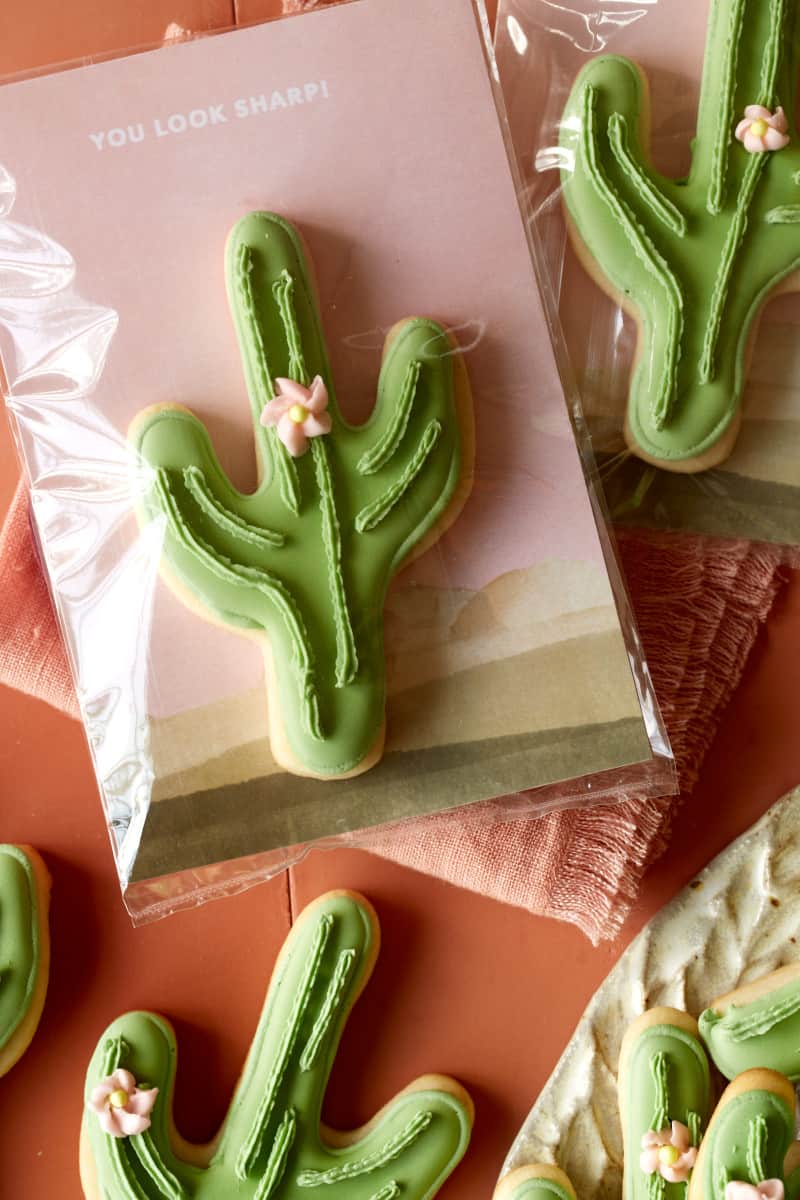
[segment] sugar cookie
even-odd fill
[[[569,1179],[564,1172],[554,1166],[546,1164],[535,1164],[513,1170],[501,1180],[494,1192],[493,1200],[576,1200],[575,1192]]]
[[[274,758],[290,772],[322,778],[346,777],[367,770],[381,758],[384,737],[385,675],[383,644],[383,605],[388,584],[402,564],[431,544],[456,517],[469,493],[472,466],[471,401],[463,360],[443,328],[428,319],[412,318],[397,323],[387,337],[375,411],[366,423],[355,428],[343,419],[336,404],[311,273],[297,232],[277,215],[253,212],[234,226],[226,251],[227,288],[251,403],[261,482],[252,496],[238,493],[223,472],[204,426],[187,409],[161,404],[142,412],[128,431],[130,441],[151,470],[140,516],[165,521],[165,576],[189,607],[258,641],[265,655],[271,745]]]
[[[758,1069],[742,1073],[723,1093],[702,1142],[689,1187],[689,1200],[784,1200],[784,1160],[794,1136],[794,1090],[786,1078],[775,1072]]]
[[[0,1076],[6,1074],[25,1052],[37,1029],[44,1006],[49,974],[49,937],[48,920],[50,877],[40,856],[29,846],[0,845]]]
[[[623,1040],[620,1058],[618,1088],[625,1160],[623,1200],[653,1200],[654,1180],[666,1196],[682,1197],[684,1184],[690,1175],[702,1135],[708,1121],[711,1100],[708,1062],[697,1032],[697,1023],[688,1014],[662,1006],[647,1012],[628,1029]]]
[[[800,289],[800,146],[795,125],[795,100],[800,44],[798,0],[711,0],[701,100],[688,180],[671,180],[654,171],[649,158],[649,102],[647,82],[637,64],[617,56],[594,57],[578,76],[561,121],[563,195],[572,239],[587,270],[639,323],[638,351],[630,383],[625,434],[630,449],[641,458],[676,472],[694,472],[718,465],[730,454],[738,434],[750,346],[763,305],[776,290]]]
[[[347,1016],[368,979],[378,953],[379,928],[370,904],[354,894],[337,891],[311,904],[296,922],[279,957],[256,1035],[229,1113],[217,1138],[207,1147],[190,1146],[175,1132],[171,1112],[176,1063],[174,1031],[160,1016],[133,1012],[114,1022],[102,1038],[88,1069],[81,1147],[81,1175],[85,1196],[93,1200],[309,1200],[318,1195],[330,1200],[431,1200],[461,1158],[469,1142],[473,1113],[470,1097],[454,1081],[437,1075],[419,1079],[392,1101],[365,1127],[351,1134],[336,1133],[320,1126],[322,1099]]]
[[[772,1068],[794,1081],[800,1080],[800,962],[781,969],[714,1000],[699,1018],[700,1032],[715,1064],[726,1078],[733,1079],[742,1072],[755,1067]]]

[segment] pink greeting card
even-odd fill
[[[31,484],[38,532],[55,601],[74,662],[83,711],[123,880],[135,881],[653,758],[604,555],[560,383],[473,0],[359,0],[342,6],[0,88],[4,214],[0,229],[0,349],[10,386],[9,403]],[[139,411],[155,404],[183,404],[204,421],[225,472],[243,492],[256,486],[252,420],[224,284],[223,250],[230,227],[252,209],[279,213],[298,228],[314,265],[333,376],[344,417],[360,423],[372,409],[385,334],[400,318],[422,314],[443,324],[462,350],[473,395],[476,459],[471,498],[447,534],[394,580],[386,605],[387,743],[383,761],[358,779],[333,783],[287,775],[270,754],[263,659],[248,639],[204,619],[178,599],[161,579],[163,526],[136,521],[137,482],[125,433]]]

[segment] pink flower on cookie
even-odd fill
[[[725,1200],[784,1200],[785,1191],[783,1182],[778,1178],[765,1180],[756,1185],[738,1181],[730,1181],[726,1184],[725,1193]]]
[[[690,1129],[678,1121],[673,1121],[670,1128],[659,1131],[650,1130],[643,1135],[641,1145],[640,1167],[646,1173],[651,1175],[657,1172],[669,1183],[685,1183],[697,1159],[697,1149],[691,1145]]]
[[[774,113],[764,106],[758,105],[748,105],[745,110],[745,116],[736,129],[736,137],[750,153],[761,153],[783,149],[789,144],[788,123],[783,107],[778,107]]]
[[[278,437],[293,457],[302,456],[308,450],[309,439],[330,433],[332,425],[330,416],[326,411],[329,401],[327,389],[320,376],[316,376],[309,388],[290,379],[279,378],[275,380],[277,395],[265,405],[260,418],[263,427],[277,427]]]
[[[96,1114],[104,1131],[113,1137],[121,1138],[142,1133],[150,1127],[150,1118],[158,1093],[158,1088],[139,1088],[133,1075],[128,1070],[118,1069],[93,1089],[88,1102],[89,1109]]]

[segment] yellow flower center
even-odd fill
[[[121,1089],[119,1089],[111,1093],[108,1098],[109,1105],[113,1108],[124,1108],[129,1101],[129,1096],[127,1092]]]
[[[678,1149],[670,1145],[659,1147],[658,1157],[661,1164],[669,1167],[673,1166],[678,1160],[680,1156]]]
[[[750,130],[752,135],[759,138],[763,138],[766,134],[769,127],[767,122],[763,119],[757,119],[751,123]]]
[[[295,404],[289,409],[288,414],[291,420],[297,424],[302,424],[307,418],[309,414],[308,410],[301,404]]]

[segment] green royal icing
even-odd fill
[[[702,1171],[700,1187],[705,1200],[724,1200],[725,1186],[730,1180],[757,1184],[769,1178],[783,1179],[783,1161],[794,1134],[794,1112],[782,1098],[769,1091],[754,1090],[743,1093],[720,1105],[705,1137],[703,1154],[697,1168]]]
[[[786,1200],[796,1200],[800,1195],[800,1167],[797,1167],[786,1176],[785,1183],[785,1194]]]
[[[147,1134],[117,1140],[105,1134],[93,1112],[87,1110],[84,1117],[99,1193],[107,1200],[298,1200],[396,1200],[431,1200],[466,1150],[472,1118],[460,1100],[446,1092],[428,1089],[397,1097],[363,1139],[345,1148],[328,1147],[320,1137],[320,1117],[325,1089],[348,1012],[369,973],[376,935],[369,912],[352,897],[333,894],[314,906],[296,924],[283,951],[247,1061],[215,1151],[207,1169],[184,1163],[172,1150],[168,1136],[176,1063],[176,1045],[170,1029],[158,1016],[137,1012],[119,1018],[103,1036],[87,1072],[86,1095],[119,1065],[160,1090]]]
[[[728,1006],[724,1016],[711,1009],[704,1010],[699,1019],[700,1033],[717,1067],[727,1079],[732,1079],[745,1070],[760,1067],[776,1070],[793,1081],[800,1081],[800,976],[797,979],[748,1004]]]
[[[205,428],[192,414],[170,407],[147,411],[133,424],[131,440],[156,474],[143,505],[145,519],[166,518],[164,551],[170,571],[213,617],[234,628],[266,634],[272,651],[282,725],[294,759],[301,769],[325,777],[356,770],[377,743],[384,719],[383,605],[388,584],[407,556],[436,527],[456,495],[463,463],[454,378],[453,349],[443,329],[429,320],[411,319],[402,324],[382,364],[376,409],[364,426],[349,426],[338,411],[309,269],[295,230],[274,214],[254,213],[242,219],[231,232],[226,255],[228,295],[243,362],[263,479],[255,494],[241,495],[221,469]],[[308,385],[318,373],[329,390],[332,433],[312,439],[305,455],[293,460],[274,430],[259,424],[264,405],[275,396],[274,379],[284,377]]]
[[[34,870],[24,851],[14,845],[0,845],[0,1052],[8,1045],[30,1010],[39,976],[40,963],[39,902]]]
[[[557,1182],[542,1178],[533,1178],[521,1182],[508,1193],[503,1200],[574,1200],[573,1195]]]
[[[630,435],[645,454],[669,466],[711,452],[738,416],[744,384],[748,341],[762,303],[775,286],[800,267],[800,194],[798,190],[800,142],[794,120],[800,40],[800,0],[712,0],[698,123],[688,180],[673,181],[654,171],[638,140],[648,103],[644,81],[633,63],[616,55],[594,58],[579,75],[562,118],[561,143],[568,159],[562,173],[565,204],[582,242],[612,287],[629,299],[640,319],[640,354],[629,386],[628,425]],[[735,127],[749,104],[783,105],[790,123],[791,144],[779,152],[752,155],[734,138]]]
[[[627,1054],[621,1101],[621,1117],[627,1157],[623,1186],[624,1200],[685,1200],[685,1185],[668,1183],[658,1174],[647,1175],[638,1165],[642,1136],[650,1130],[661,1131],[674,1120],[688,1126],[697,1145],[697,1134],[707,1127],[710,1103],[710,1082],[708,1062],[700,1040],[681,1027],[664,1023],[644,1027]]]

